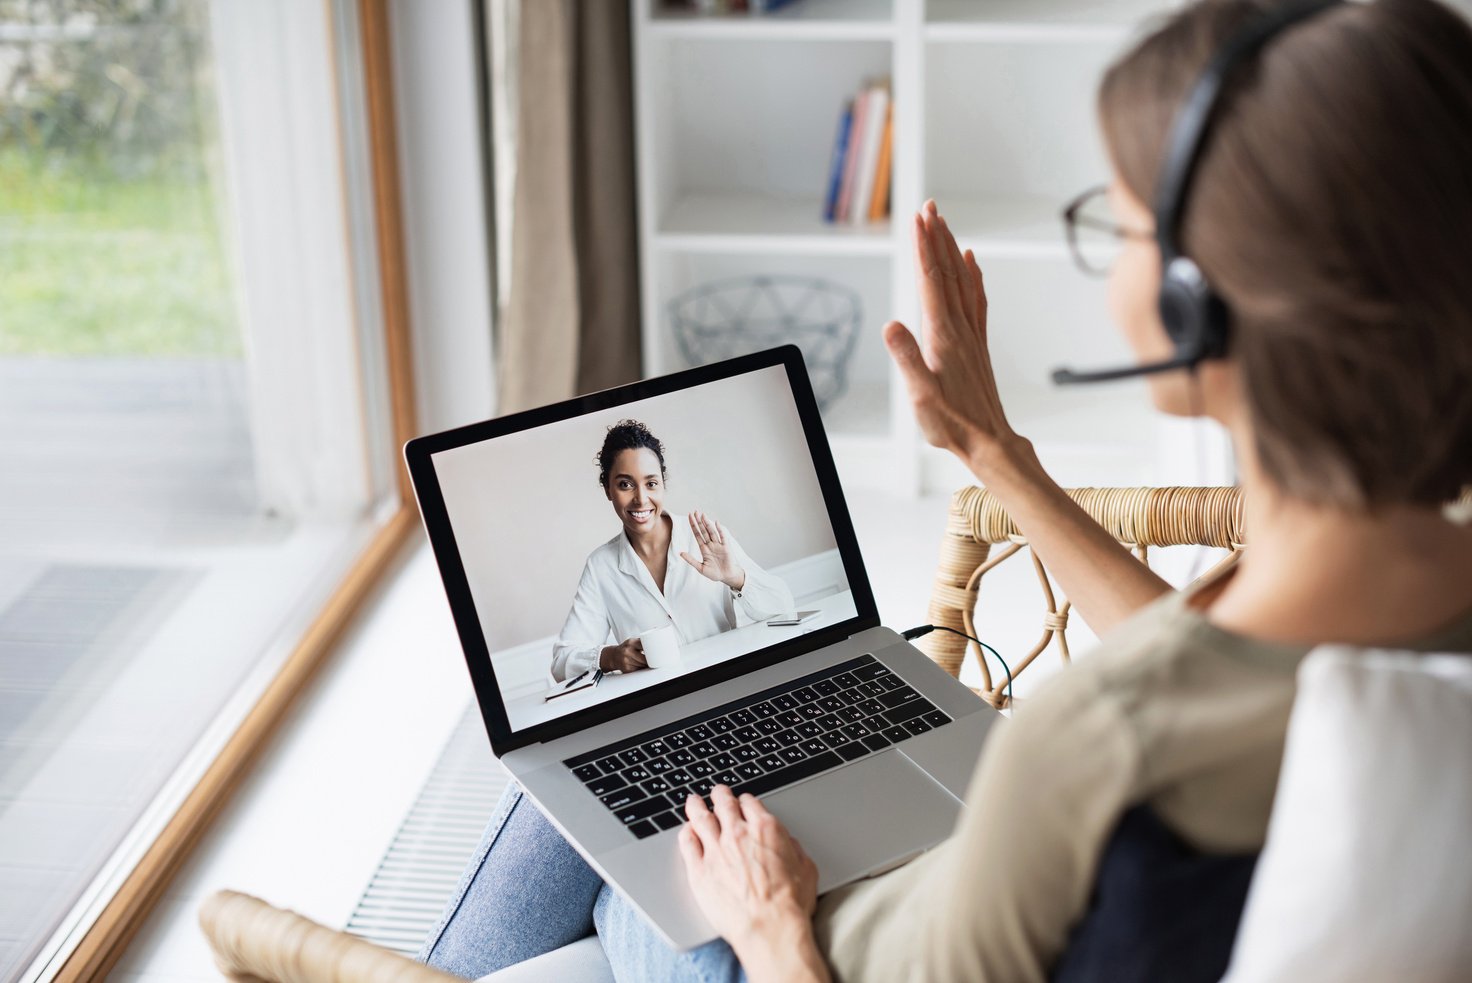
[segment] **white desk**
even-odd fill
[[[847,590],[797,605],[801,610],[821,610],[819,617],[798,626],[772,627],[759,622],[682,645],[680,665],[605,675],[598,685],[547,702],[540,691],[508,700],[506,707],[509,722],[513,730],[525,728],[665,682],[689,672],[707,667],[851,618],[857,613],[851,592]]]

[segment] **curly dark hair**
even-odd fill
[[[608,427],[602,447],[595,460],[599,468],[599,484],[602,489],[607,490],[610,470],[617,455],[622,451],[643,448],[653,451],[659,460],[662,480],[667,478],[663,443],[642,422],[631,419],[624,419]]]

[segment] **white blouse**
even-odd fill
[[[569,614],[553,648],[551,674],[558,681],[572,678],[597,665],[602,648],[672,623],[682,645],[794,610],[794,599],[786,584],[751,561],[727,529],[726,543],[746,577],[740,596],[722,582],[708,579],[678,555],[683,551],[698,559],[701,550],[686,516],[667,512],[673,522],[663,594],[659,591],[645,563],[638,557],[622,529],[587,558]]]

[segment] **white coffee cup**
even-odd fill
[[[640,638],[644,657],[649,667],[657,669],[669,667],[677,664],[681,661],[680,644],[674,625],[665,625],[640,633]]]

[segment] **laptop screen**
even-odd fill
[[[772,654],[808,651],[878,620],[800,356],[789,347],[609,391],[483,424],[412,442],[408,451],[415,484],[493,738],[566,731],[775,661]],[[475,672],[482,659],[491,672]]]

